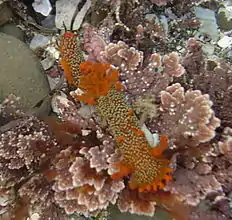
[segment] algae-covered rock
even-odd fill
[[[231,6],[229,11],[228,7],[221,7],[218,12],[217,18],[217,22],[221,30],[229,31],[232,30],[232,6]]]
[[[12,93],[20,97],[21,99],[21,104],[23,109],[27,110],[34,106],[34,105],[48,94],[50,90],[48,82],[40,63],[36,58],[36,57],[26,44],[19,40],[11,36],[1,33],[0,34],[0,46],[1,50],[0,57],[0,98],[1,100],[9,94]]]
[[[11,10],[6,3],[1,3],[1,0],[0,2],[0,26],[6,24],[4,23],[10,22],[8,21],[12,18],[13,14]]]
[[[0,27],[0,32],[2,32],[6,34],[10,35],[16,38],[22,40],[20,41],[24,41],[24,32],[14,24],[6,24]]]

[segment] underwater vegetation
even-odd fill
[[[155,0],[137,1],[103,0],[105,1],[93,1],[84,23],[78,31],[66,28],[63,33],[59,33],[56,47],[59,53],[59,58],[55,64],[61,68],[65,80],[60,87],[56,87],[48,96],[52,97],[51,104],[52,112],[48,115],[39,115],[36,108],[31,111],[24,111],[19,107],[20,99],[14,93],[5,98],[0,105],[0,219],[22,220],[27,219],[55,220],[76,219],[114,219],[110,212],[111,206],[116,206],[120,212],[152,217],[160,210],[164,211],[174,220],[229,220],[232,216],[232,79],[231,59],[221,56],[218,48],[210,55],[206,53],[206,47],[211,41],[210,36],[199,38],[194,35],[202,25],[193,13],[192,6],[213,7],[202,1]],[[165,14],[166,20],[161,16],[154,16]]]

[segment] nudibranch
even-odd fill
[[[66,31],[62,36],[60,41],[58,45],[58,49],[60,53],[60,63],[64,71],[65,75],[66,78],[69,84],[73,85],[78,86],[79,78],[81,73],[79,68],[80,62],[81,64],[84,60],[83,54],[81,48],[79,41],[77,39],[77,34],[71,31]]]
[[[167,138],[166,136],[161,136],[159,145],[155,148],[151,148],[145,136],[144,132],[140,130],[139,122],[133,110],[129,105],[126,100],[122,85],[119,81],[119,74],[117,70],[113,68],[108,64],[104,64],[99,62],[89,62],[87,61],[80,64],[80,76],[78,84],[78,88],[81,90],[81,94],[76,94],[77,99],[90,105],[95,105],[97,110],[102,118],[107,122],[110,131],[116,140],[118,148],[123,157],[122,161],[118,164],[119,172],[113,175],[112,178],[120,178],[124,176],[130,175],[130,180],[129,185],[131,189],[139,188],[138,191],[163,189],[167,182],[171,180],[171,174],[172,170],[169,166],[171,162],[163,156],[163,151],[168,147]]]

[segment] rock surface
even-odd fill
[[[21,40],[22,41],[24,41],[24,32],[14,24],[5,24],[4,26],[0,27],[0,32],[2,32],[6,34],[10,35]]]
[[[12,18],[13,14],[10,8],[8,7],[6,3],[2,3],[0,0],[0,26],[5,24],[6,23]]]
[[[34,106],[37,102],[44,98],[50,91],[49,86],[47,79],[39,62],[36,57],[26,44],[19,40],[11,36],[1,33],[0,34],[0,46],[1,50],[0,57],[0,98],[1,100],[9,94],[12,93],[20,97],[21,97],[21,103],[23,109],[27,110]]]

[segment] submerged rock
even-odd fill
[[[12,18],[13,14],[11,10],[7,5],[6,3],[1,3],[1,0],[0,3],[0,26],[6,24],[4,23],[10,22],[8,21]]]
[[[34,106],[37,102],[44,98],[50,91],[49,86],[47,79],[39,62],[36,57],[26,44],[19,40],[11,36],[1,33],[0,34],[0,46],[1,50],[0,57],[0,98],[1,100],[9,94],[12,93],[17,96],[21,97],[21,103],[23,109],[27,110]]]
[[[21,40],[22,41],[24,41],[24,32],[14,24],[5,24],[4,26],[0,27],[0,32],[2,32],[6,34],[10,35]]]
[[[217,21],[218,24],[220,28],[221,29],[225,31],[229,31],[232,30],[232,6],[228,6],[226,7],[222,7],[218,10]]]

